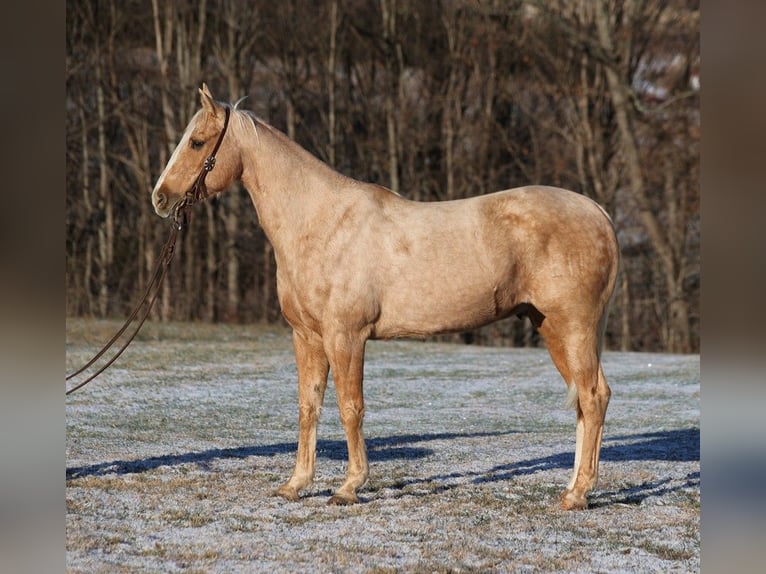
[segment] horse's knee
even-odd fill
[[[310,420],[316,418],[318,413],[318,406],[312,402],[310,403],[299,403],[299,417],[303,419]]]
[[[313,403],[304,403],[299,405],[299,420],[302,426],[314,427],[318,422],[321,409],[320,405]]]
[[[353,401],[346,404],[340,405],[339,412],[342,425],[347,428],[352,428],[361,426],[365,412],[364,403]]]

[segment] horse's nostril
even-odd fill
[[[158,193],[156,194],[155,203],[156,207],[160,208],[164,208],[167,204],[168,200],[166,195],[163,193]]]

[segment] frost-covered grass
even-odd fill
[[[365,432],[372,476],[360,495],[361,503],[351,507],[330,507],[325,504],[332,490],[341,484],[346,467],[346,448],[331,383],[320,423],[316,481],[297,504],[270,495],[292,470],[297,436],[296,376],[289,333],[277,328],[147,323],[137,340],[115,365],[94,382],[67,398],[67,567],[69,572],[489,572],[695,572],[700,566],[699,356],[605,353],[603,366],[613,391],[602,449],[600,481],[586,512],[565,512],[558,509],[558,494],[570,479],[574,444],[574,413],[564,408],[565,387],[544,350],[499,349],[405,341],[368,343],[365,373]],[[67,321],[67,371],[79,366],[116,330],[116,322]]]

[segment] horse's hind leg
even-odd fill
[[[294,330],[293,339],[298,375],[299,393],[299,429],[298,448],[295,467],[291,478],[278,489],[275,494],[292,501],[298,500],[300,490],[311,484],[315,470],[317,425],[326,387],[329,365],[320,337],[312,334],[300,334]]]
[[[583,393],[581,385],[577,385],[578,396],[576,406],[577,416],[575,462],[572,477],[568,486],[561,494],[561,504],[566,509],[581,509],[587,506],[586,494],[596,486],[598,476],[599,458],[602,440],[604,419],[611,392],[605,380],[601,367],[597,369],[597,382],[595,389],[586,385]]]
[[[611,392],[601,369],[598,344],[599,329],[595,328],[586,331],[563,323],[557,325],[551,316],[540,326],[540,331],[545,339],[552,359],[570,389],[569,399],[574,403],[577,414],[575,460],[572,478],[567,488],[561,493],[561,506],[566,509],[583,509],[587,507],[587,493],[596,486],[598,471],[599,457],[605,416]]]

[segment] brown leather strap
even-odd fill
[[[215,167],[216,159],[216,155],[222,142],[228,126],[230,115],[230,109],[228,105],[225,108],[225,115],[223,127],[211,153],[205,160],[202,168],[195,182],[186,194],[183,206],[191,205],[205,199],[208,195],[205,183],[205,179],[208,173]]]
[[[159,293],[174,253],[177,236],[180,229],[177,225],[173,225],[170,236],[163,247],[160,257],[151,279],[143,296],[119,331],[108,341],[96,355],[82,367],[73,373],[66,376],[66,382],[82,373],[90,367],[111,348],[137,316],[142,307],[146,304],[145,310],[137,326],[128,339],[109,361],[85,380],[65,392],[67,396],[82,387],[94,379],[110,366],[123,352],[136,336],[149,314]]]
[[[110,349],[123,334],[138,315],[142,307],[147,305],[137,326],[128,339],[109,361],[86,379],[65,392],[67,396],[86,385],[110,366],[123,352],[133,340],[141,328],[149,314],[156,300],[173,257],[179,231],[190,224],[191,205],[205,199],[208,195],[205,180],[206,176],[215,166],[216,156],[227,129],[230,115],[230,108],[226,105],[224,124],[212,152],[206,159],[200,172],[193,185],[185,195],[184,199],[177,205],[174,211],[174,219],[170,235],[162,249],[159,259],[146,290],[143,296],[121,328],[101,349],[97,354],[78,370],[66,376],[66,382],[82,373],[90,367]]]

